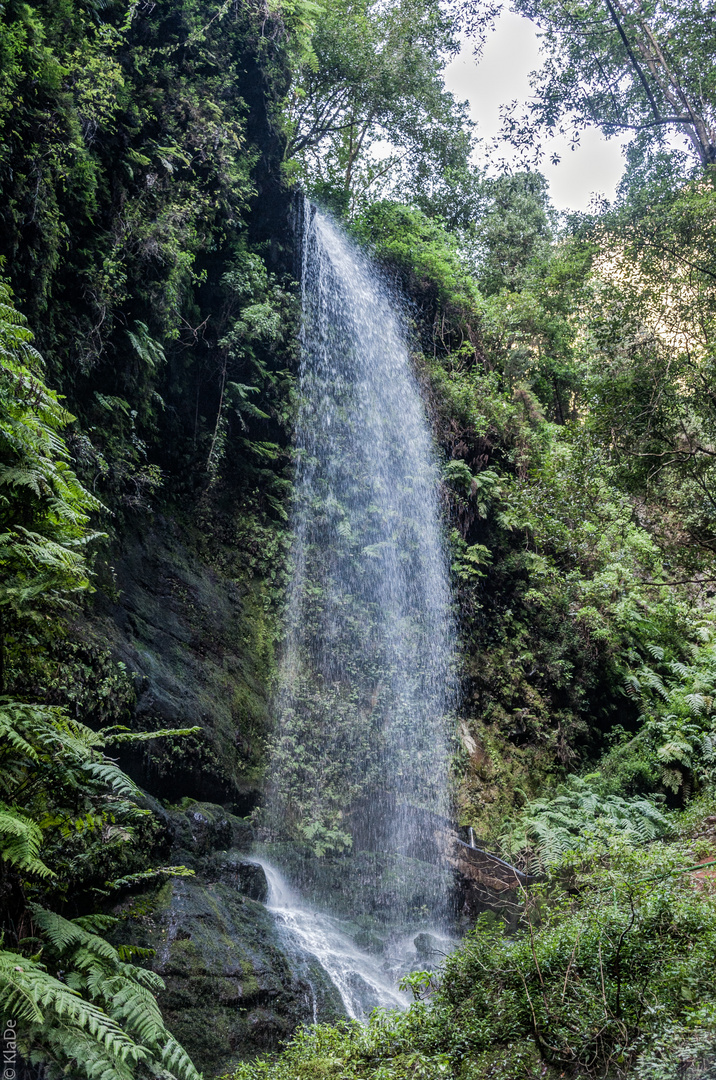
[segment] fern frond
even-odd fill
[[[44,933],[54,948],[63,953],[71,946],[83,946],[88,950],[91,957],[99,957],[117,964],[119,959],[116,949],[103,938],[85,929],[75,921],[68,920],[56,913],[43,908],[34,903],[29,905],[35,923]]]
[[[643,685],[647,686],[657,691],[664,700],[668,700],[669,695],[660,676],[655,672],[650,669],[645,669],[641,672]]]
[[[85,766],[86,771],[117,795],[129,798],[141,798],[141,793],[137,786],[117,765],[107,759],[99,761],[86,761]]]
[[[688,705],[692,714],[698,717],[703,715],[706,710],[706,702],[702,693],[691,693],[686,695],[684,699]]]
[[[37,823],[24,815],[15,807],[7,807],[0,804],[0,857],[18,869],[43,878],[54,877],[53,872],[39,859],[39,852],[43,842],[43,833]]]
[[[180,737],[202,733],[204,729],[198,725],[190,728],[174,729],[160,729],[155,731],[133,732],[126,729],[113,732],[105,729],[106,742],[114,744],[127,743],[134,743],[169,737]]]
[[[115,1055],[133,1058],[137,1062],[147,1054],[99,1006],[80,997],[77,993],[55,978],[37,963],[16,953],[0,952],[0,1003],[6,1012],[30,1023],[42,1024],[50,1013],[65,1023],[86,1030]]]
[[[644,799],[625,800],[617,796],[600,796],[582,778],[572,777],[560,788],[563,793],[550,800],[542,799],[533,801],[526,806],[516,821],[511,823],[501,837],[502,848],[513,856],[520,855],[529,867],[547,870],[556,865],[571,851],[578,851],[591,836],[621,835],[634,845],[648,842],[671,831],[668,820],[654,804]]]
[[[179,1080],[202,1080],[202,1076],[197,1071],[186,1052],[173,1036],[168,1035],[167,1041],[161,1051],[161,1059],[164,1065],[171,1070],[172,1074]]]
[[[114,890],[130,887],[137,884],[163,876],[184,877],[194,876],[195,871],[182,865],[171,866],[154,868],[138,872],[105,882],[105,887],[109,889]]]

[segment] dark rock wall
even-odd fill
[[[116,939],[154,950],[151,966],[166,982],[159,1001],[170,1029],[189,1051],[196,1064],[209,1077],[219,1074],[234,1063],[277,1048],[300,1023],[317,1019],[329,1021],[344,1015],[339,995],[317,963],[298,969],[288,956],[274,919],[263,903],[268,891],[263,869],[246,856],[252,838],[248,824],[219,805],[185,801],[181,808],[162,812],[172,841],[169,857],[174,865],[185,864],[196,870],[195,877],[175,878],[124,898],[114,911],[120,918]]]
[[[110,647],[114,659],[124,664],[135,685],[136,701],[130,725],[143,730],[200,726],[202,734],[141,744],[123,756],[122,764],[142,787],[157,797],[174,801],[183,797],[225,802],[240,814],[249,813],[260,797],[265,736],[270,726],[270,686],[273,667],[273,626],[261,601],[260,585],[234,579],[208,565],[196,548],[196,530],[165,516],[157,516],[143,533],[136,531],[121,538],[114,562],[116,592],[111,596],[98,592],[89,621],[78,629]]]

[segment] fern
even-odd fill
[[[24,958],[19,953],[2,951],[0,955],[0,1003],[6,1015],[11,1015],[26,1026],[28,1033],[46,1025],[49,1018],[53,1017],[79,1029],[88,1031],[114,1055],[125,1059],[132,1054],[136,1062],[147,1056],[146,1051],[138,1046],[103,1009],[92,1002],[84,1000],[79,994],[51,975],[35,960]]]
[[[101,935],[112,922],[100,915],[71,920],[35,904],[5,917],[0,955],[0,1011],[19,1020],[20,1053],[47,1080],[70,1076],[75,1080],[130,1080],[151,1075],[167,1080],[198,1080],[196,1070],[164,1025],[155,996],[164,986],[158,975],[127,962],[131,957],[146,958],[147,950],[117,949]],[[48,615],[66,610],[75,594],[90,587],[87,547],[101,535],[89,529],[89,515],[102,509],[74,474],[62,432],[73,419],[42,379],[42,362],[22,316],[15,310],[8,287],[0,280],[0,502],[4,517],[0,533],[0,632],[10,631],[22,645],[23,630],[32,623],[48,631]],[[63,896],[100,867],[106,876],[107,845],[119,848],[132,839],[132,821],[151,812],[136,805],[141,792],[105,752],[108,741],[140,741],[144,734],[96,731],[70,718],[64,709],[0,698],[0,870],[6,895]],[[159,363],[163,355],[140,323],[129,339],[145,364]],[[32,937],[18,943],[17,928],[32,919]],[[134,883],[130,874],[116,884],[118,888]],[[183,872],[182,868],[164,868],[157,872]]]
[[[198,725],[189,728],[171,729],[161,729],[145,732],[137,732],[131,731],[127,728],[118,725],[104,731],[106,742],[114,744],[121,744],[142,742],[162,738],[184,737],[190,735],[202,733],[203,729]]]
[[[534,800],[523,809],[517,820],[510,823],[501,835],[501,844],[505,853],[514,859],[521,860],[530,872],[542,872],[556,866],[568,852],[577,851],[596,837],[606,838],[610,835],[619,835],[632,844],[646,843],[670,832],[668,819],[654,804],[643,798],[625,800],[617,796],[602,796],[579,777],[570,777],[557,796],[552,799]]]
[[[698,628],[698,641],[690,643],[686,649],[691,659],[690,663],[675,660],[665,661],[663,650],[652,645],[647,650],[656,661],[664,661],[663,675],[644,665],[635,672],[631,672],[625,681],[626,693],[639,699],[643,710],[645,744],[651,748],[658,763],[662,766],[661,781],[665,787],[677,793],[692,789],[694,783],[710,782],[715,775],[708,747],[716,732],[716,648],[713,625],[709,622]]]
[[[18,869],[30,874],[45,878],[54,876],[52,871],[40,860],[39,853],[43,840],[42,829],[31,819],[22,814],[16,807],[5,807],[0,803],[0,857]]]
[[[702,693],[691,693],[685,695],[685,700],[693,714],[698,717],[703,715],[706,711],[706,701]]]
[[[194,876],[194,871],[182,865],[158,867],[138,872],[105,882],[106,889],[114,890],[128,888],[162,876],[185,877]]]
[[[87,529],[90,514],[101,509],[100,503],[80,483],[69,464],[70,455],[61,433],[73,419],[60,402],[57,394],[46,386],[41,378],[42,360],[30,344],[32,338],[21,315],[13,307],[7,286],[0,282],[0,497],[3,504],[3,530],[0,536],[0,603],[18,619],[29,618],[38,608],[66,604],[68,593],[90,587],[85,548],[99,535]]]
[[[44,944],[43,953],[65,972],[65,983],[57,981],[36,959],[26,960],[16,953],[1,954],[0,963],[0,1002],[25,1022],[22,1034],[28,1059],[43,1063],[54,1062],[65,1071],[69,1065],[86,1077],[103,1076],[126,1080],[136,1075],[136,1066],[142,1064],[153,1072],[164,1070],[166,1080],[200,1080],[186,1053],[166,1029],[155,996],[165,985],[158,974],[127,963],[120,951],[92,930],[93,919],[70,920],[36,905],[31,905],[34,925]]]

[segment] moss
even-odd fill
[[[240,893],[234,885],[197,879],[172,879],[161,887],[122,904],[116,911],[124,920],[117,932],[117,937],[154,950],[152,966],[167,984],[159,1000],[169,1027],[189,1051],[197,1065],[210,1075],[266,1049],[275,1049],[300,1023],[312,1020],[314,994],[320,1019],[333,1020],[344,1014],[339,997],[318,964],[294,970],[272,916],[263,905]]]
[[[157,889],[140,893],[125,900],[117,907],[117,912],[122,918],[134,920],[138,922],[147,921],[153,922],[169,909],[171,903],[172,889],[172,881],[167,881]]]
[[[485,840],[493,840],[505,818],[526,801],[542,792],[561,771],[555,760],[554,746],[548,741],[517,747],[504,733],[497,724],[489,724],[477,718],[461,724],[462,751],[455,764],[458,777],[458,819],[460,824],[473,827],[477,836]]]

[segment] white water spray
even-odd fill
[[[289,952],[300,960],[307,955],[315,958],[339,992],[347,1017],[363,1021],[375,1007],[405,1009],[408,997],[396,990],[391,975],[386,973],[375,959],[357,948],[341,928],[337,920],[328,915],[315,911],[303,903],[278,871],[264,860],[255,860],[263,867],[268,884],[267,906],[276,918]],[[313,992],[313,1021],[317,1021],[316,1008],[316,996]]]
[[[292,565],[277,705],[277,730],[271,753],[264,836],[273,859],[302,852],[295,876],[322,905],[375,929],[383,940],[411,942],[416,930],[444,922],[450,874],[443,858],[449,814],[447,717],[453,704],[452,652],[454,639],[447,562],[439,510],[437,459],[397,303],[379,270],[330,219],[306,204],[303,237],[301,360],[297,388]],[[265,866],[271,889],[269,904],[293,953],[316,958],[337,988],[348,1016],[362,1019],[376,1006],[404,1005],[391,974],[353,944],[333,917],[319,913],[290,891],[272,866]]]
[[[449,818],[446,717],[453,703],[452,654],[454,639],[447,562],[438,502],[438,471],[431,435],[395,299],[376,266],[328,218],[307,204],[303,241],[303,322],[295,436],[296,464],[291,582],[286,615],[286,640],[280,673],[278,729],[270,767],[268,816],[274,840],[307,837],[319,851],[366,850],[439,863],[438,829]]]

